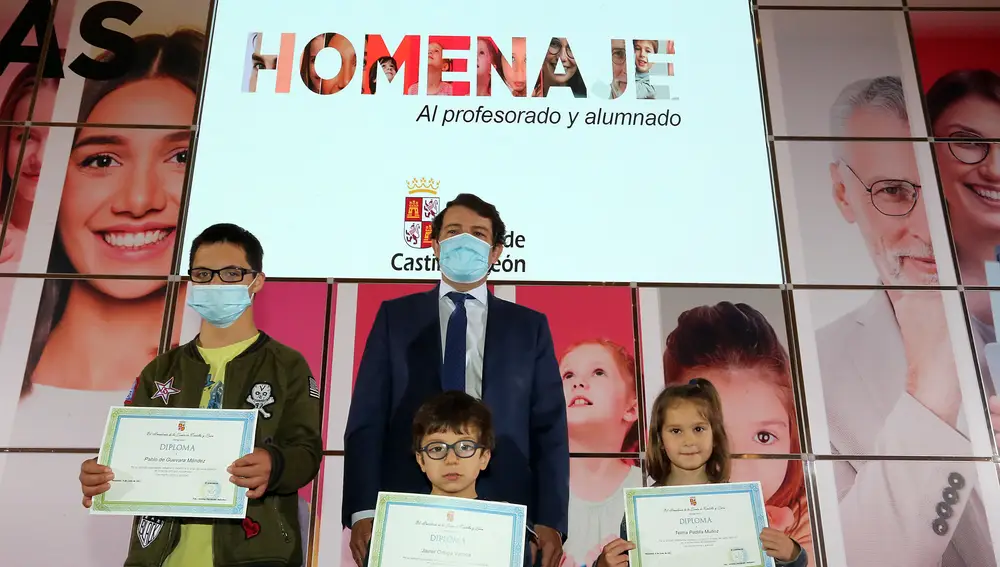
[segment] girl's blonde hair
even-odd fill
[[[712,453],[705,465],[706,473],[711,483],[729,482],[731,467],[728,437],[724,428],[722,408],[718,392],[709,380],[702,378],[696,378],[685,384],[666,387],[657,397],[653,404],[647,452],[648,473],[658,486],[666,484],[672,468],[662,437],[662,431],[665,425],[667,411],[684,403],[691,403],[697,405],[702,415],[710,423],[713,447]]]

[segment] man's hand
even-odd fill
[[[248,498],[260,498],[265,493],[271,472],[272,463],[270,454],[265,449],[258,447],[251,453],[235,461],[227,470],[231,475],[230,482],[238,486],[249,489],[247,493]]]
[[[534,530],[537,536],[537,544],[542,556],[542,560],[541,567],[558,567],[563,554],[562,539],[558,531],[548,527],[540,525],[535,525]],[[535,564],[537,552],[533,546],[532,551],[532,564]]]
[[[760,534],[760,539],[766,553],[773,558],[785,562],[790,562],[796,558],[800,550],[797,544],[788,536],[782,532],[770,527],[765,527]]]
[[[605,546],[597,562],[597,567],[626,567],[629,563],[628,551],[635,549],[635,544],[631,542],[617,538]]]
[[[83,495],[82,505],[86,508],[90,508],[92,504],[92,500],[94,496],[104,493],[110,489],[110,482],[115,477],[112,471],[109,467],[98,464],[96,457],[84,461],[81,466],[81,471],[79,477]]]
[[[940,292],[919,291],[904,291],[893,303],[897,321],[899,325],[908,365],[906,389],[909,394],[952,427],[956,427],[962,399],[946,317],[943,300]]]
[[[370,539],[371,540],[374,518],[366,518],[358,521],[353,524],[351,531],[350,549],[355,562],[358,567],[364,567],[369,548]]]

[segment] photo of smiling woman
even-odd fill
[[[550,87],[569,87],[575,98],[587,98],[587,87],[576,63],[575,57],[566,38],[552,38],[549,45],[540,74],[534,88],[532,96],[547,97]],[[561,62],[563,72],[556,74],[557,62]]]
[[[189,130],[87,127],[86,123],[136,123],[190,124],[193,118],[205,39],[201,32],[181,30],[171,35],[152,34],[136,38],[138,49],[133,67],[126,75],[110,81],[87,81],[84,86],[79,118],[67,169],[48,269],[48,273],[165,276],[170,272],[190,139]],[[23,447],[89,447],[99,438],[109,405],[119,405],[135,377],[157,353],[164,312],[165,280],[63,279],[45,281],[31,345],[11,445]]]
[[[962,284],[976,286],[999,285],[986,279],[986,262],[996,262],[1000,238],[1000,151],[997,144],[981,140],[1000,138],[1000,76],[992,71],[983,69],[954,71],[938,79],[927,93],[926,100],[934,137],[957,139],[948,143],[934,143],[934,148],[954,240]],[[977,351],[982,353],[982,343],[996,343],[996,333],[988,294],[968,294],[966,298],[977,340]],[[994,388],[988,381],[988,367],[981,364],[989,390]]]
[[[664,380],[666,386],[686,383],[696,377],[711,381],[719,393],[732,454],[794,454],[800,452],[789,357],[774,329],[763,314],[747,304],[724,301],[713,305],[704,305],[683,311],[677,320],[677,325],[666,338],[663,356]],[[798,542],[809,555],[813,555],[810,522],[807,508],[802,462],[792,460],[736,458],[732,462],[731,482],[761,481],[770,526],[781,530]]]

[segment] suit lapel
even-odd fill
[[[482,390],[484,401],[490,390],[490,379],[494,374],[501,375],[503,360],[501,354],[503,350],[501,346],[504,342],[504,333],[508,326],[504,324],[506,313],[506,303],[502,300],[497,299],[492,293],[488,293],[487,302],[488,309],[484,343]]]
[[[889,297],[884,291],[879,291],[857,314],[857,322],[860,326],[860,332],[856,333],[850,354],[863,386],[881,415],[887,415],[906,387],[907,361],[901,335]]]
[[[443,361],[442,338],[442,325],[447,325],[447,321],[441,321],[440,312],[440,283],[431,290],[427,292],[424,300],[418,303],[418,310],[414,317],[424,328],[418,339],[421,346],[420,351],[428,354],[427,365],[433,368],[433,375],[440,381],[440,372]]]

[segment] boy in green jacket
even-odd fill
[[[320,395],[318,385],[301,353],[275,341],[255,327],[251,299],[264,285],[262,244],[251,233],[233,224],[217,224],[204,230],[193,242],[189,274],[193,283],[186,302],[202,317],[200,333],[194,340],[157,357],[143,369],[125,400],[126,406],[151,407],[258,409],[255,450],[229,466],[230,482],[247,489],[250,500],[245,520],[210,520],[146,517],[136,517],[125,567],[228,567],[258,565],[299,567],[303,563],[297,491],[313,480],[319,469],[322,453]],[[90,507],[93,497],[108,490],[115,474],[91,458],[82,464],[80,476],[84,507]]]

